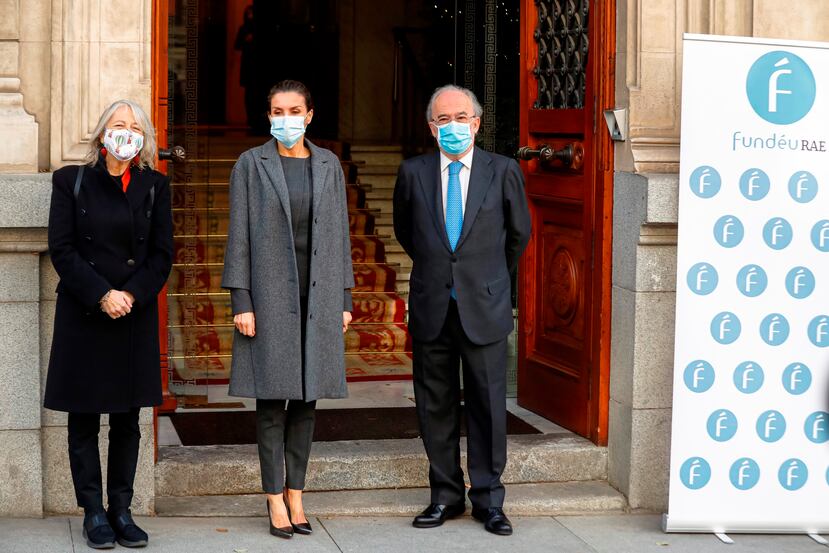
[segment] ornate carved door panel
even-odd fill
[[[523,0],[522,21],[521,143],[527,146],[521,150],[533,220],[533,234],[520,269],[518,403],[598,443],[606,443],[607,371],[610,307],[610,205],[612,178],[612,152],[600,111],[612,106],[615,12],[612,1],[584,0]]]

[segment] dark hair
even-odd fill
[[[308,111],[312,110],[314,106],[312,97],[310,91],[306,85],[299,81],[293,80],[282,80],[270,89],[267,100],[268,103],[267,112],[270,113],[271,100],[277,93],[294,92],[304,97],[305,104]]]

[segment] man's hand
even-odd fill
[[[344,334],[347,330],[349,325],[352,319],[352,316],[350,312],[344,310],[343,315],[343,332]]]
[[[255,316],[253,312],[244,312],[246,313],[241,313],[234,316],[234,324],[237,330],[242,334],[249,337],[255,337]]]

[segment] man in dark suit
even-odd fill
[[[431,528],[465,512],[464,479],[460,463],[460,392],[459,361],[463,362],[463,394],[467,419],[468,466],[473,517],[484,523],[487,531],[502,535],[512,534],[512,525],[503,512],[504,488],[500,478],[506,464],[506,380],[507,338],[513,328],[510,278],[527,243],[531,227],[522,173],[515,160],[474,147],[474,137],[480,126],[481,107],[472,91],[450,85],[435,90],[426,115],[440,151],[405,160],[400,166],[394,194],[394,234],[413,261],[409,300],[409,327],[413,340],[413,374],[419,424],[430,467],[431,504],[413,520],[414,527]]]

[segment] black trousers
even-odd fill
[[[314,432],[316,401],[306,402],[299,400],[269,400],[257,399],[256,406],[257,440],[263,491],[269,494],[281,494],[284,487],[296,490],[304,490],[306,474]]]
[[[98,443],[98,438],[100,427],[100,414],[91,413],[68,413],[68,448],[71,472],[78,506],[87,511],[103,511],[101,464]],[[107,492],[109,509],[113,510],[129,508],[133,497],[133,488],[141,436],[139,425],[139,409],[135,408],[125,413],[114,413],[109,415],[109,442],[107,472]]]
[[[413,342],[413,376],[417,410],[422,438],[430,464],[431,503],[454,504],[464,502],[464,476],[460,464],[460,406],[461,396],[459,363],[462,359],[467,432],[468,469],[471,486],[469,497],[474,508],[502,507],[505,493],[501,478],[506,462],[506,373],[507,339],[484,345],[477,345],[471,342],[463,331],[455,300],[450,300],[447,317],[440,335],[433,342]]]

